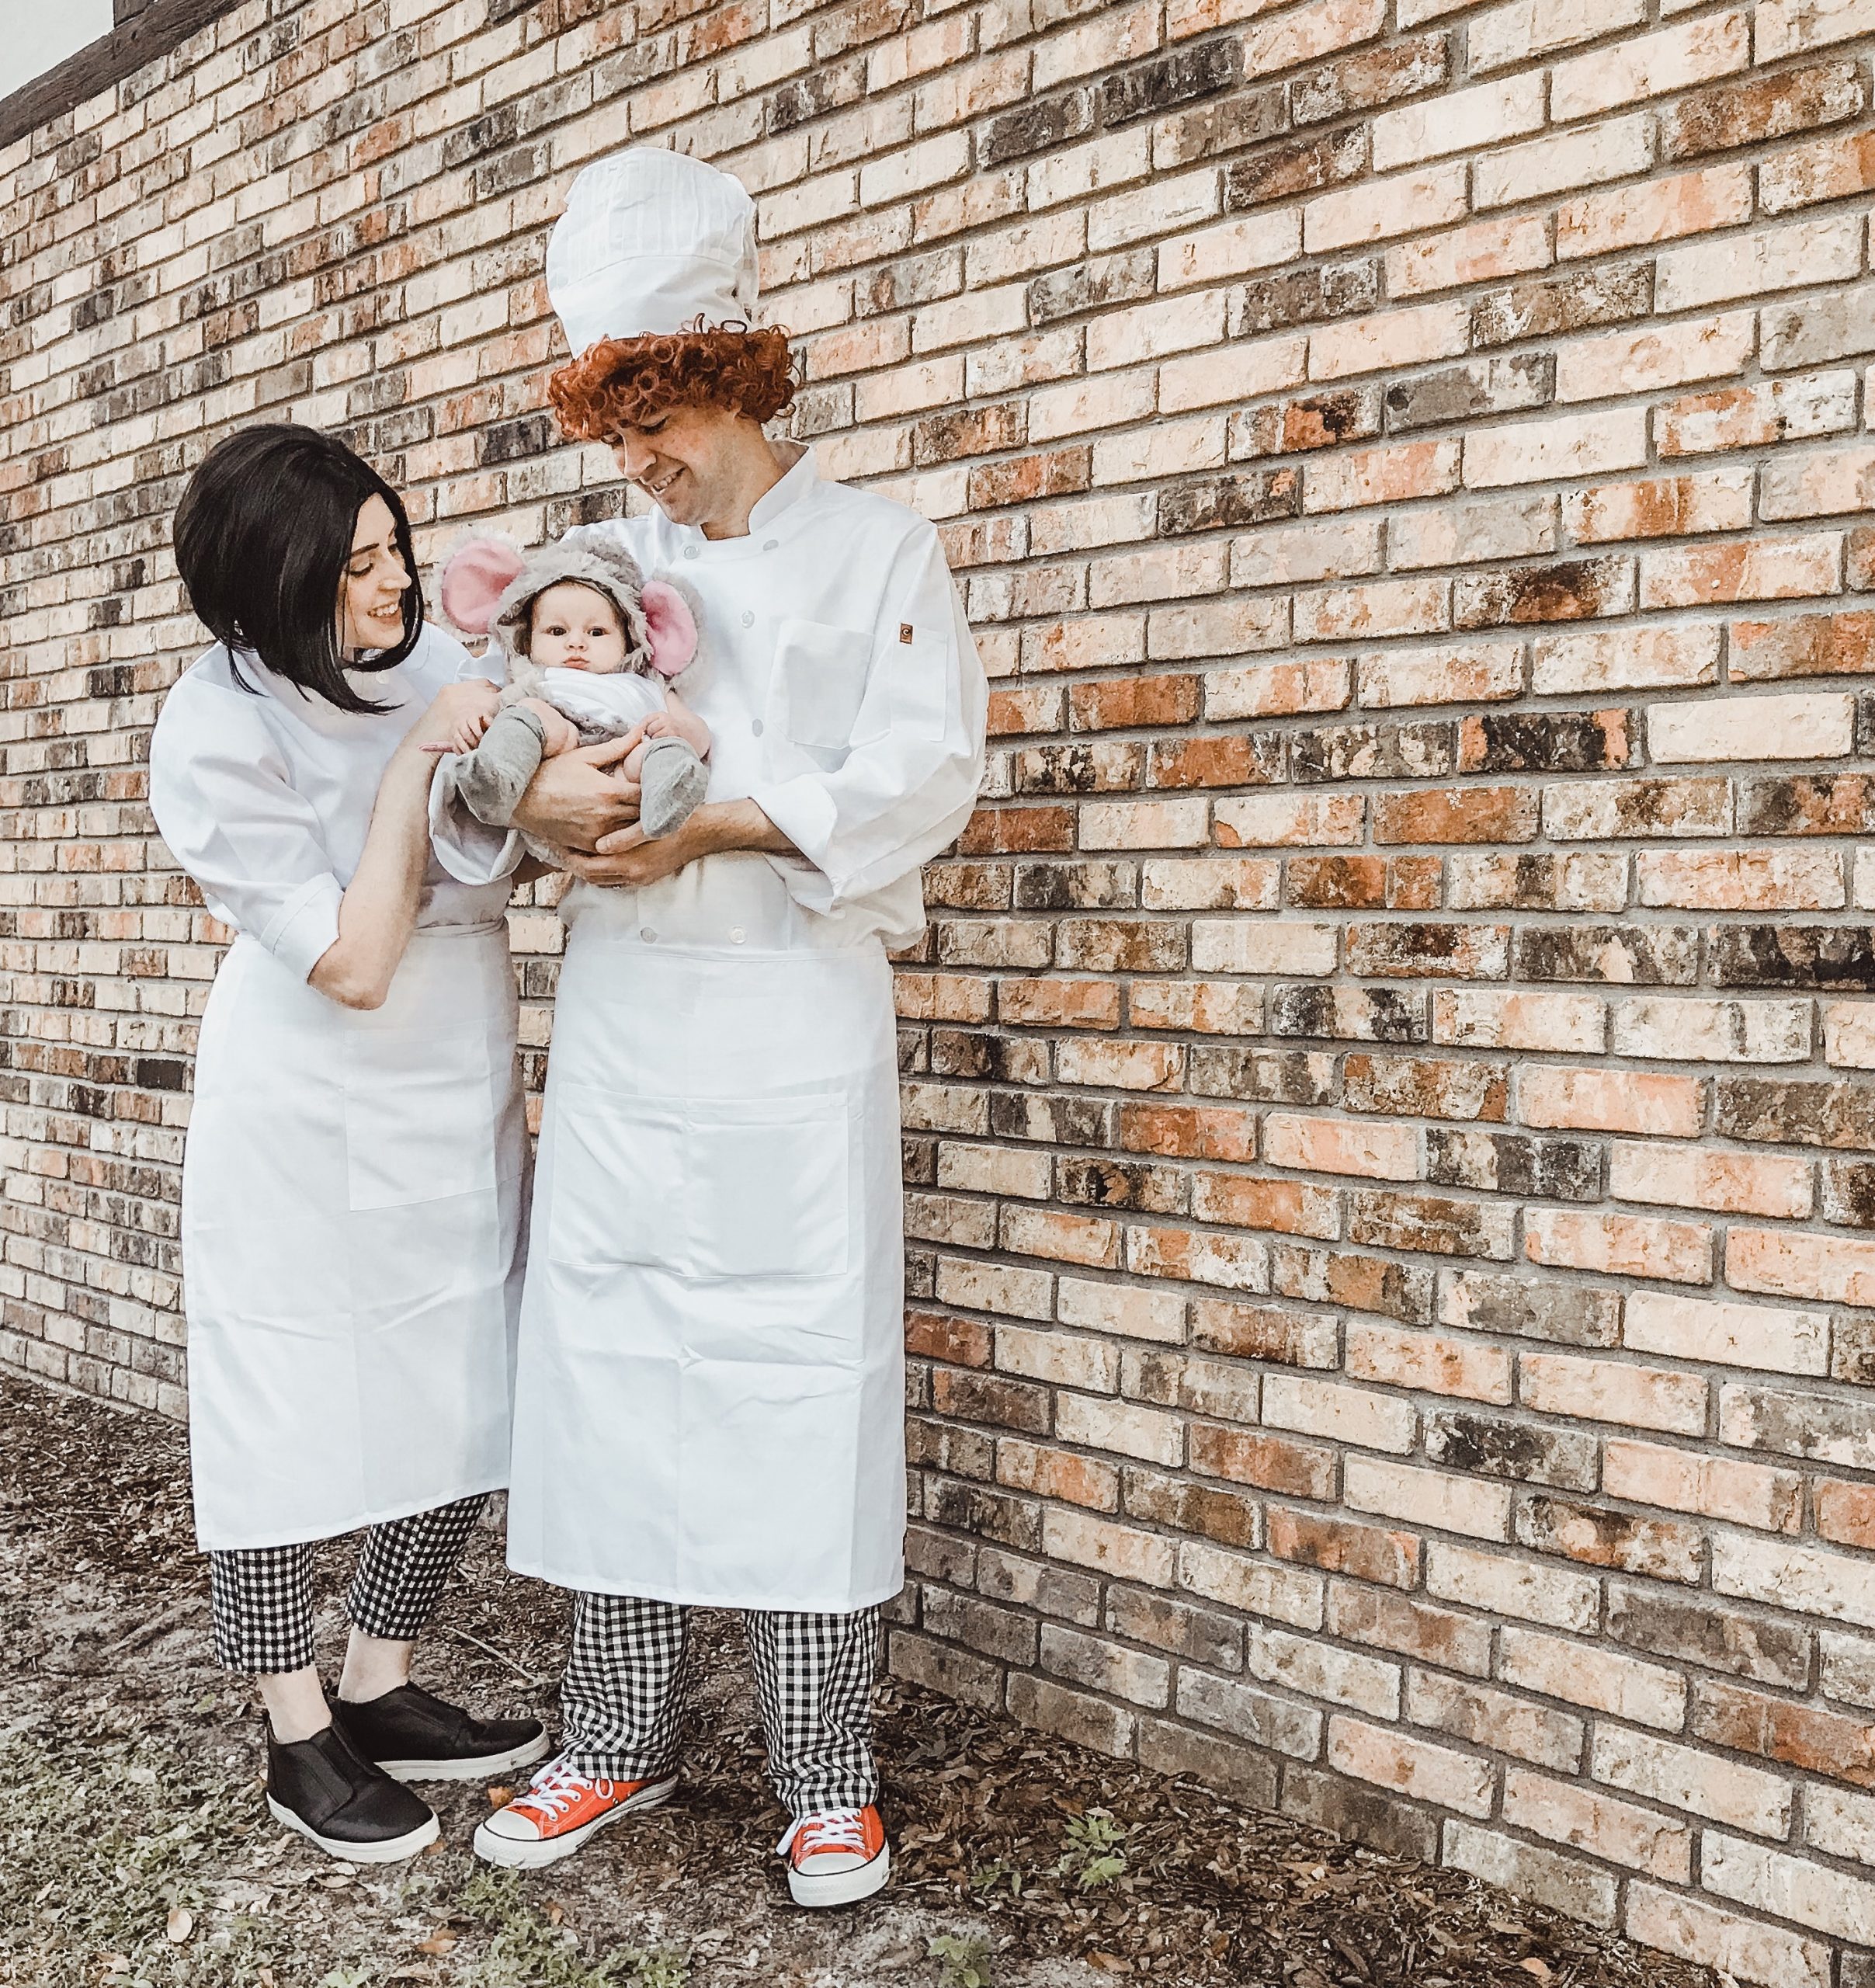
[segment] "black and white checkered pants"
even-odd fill
[[[302,1669],[314,1663],[311,1565],[320,1541],[271,1548],[217,1551],[209,1554],[214,1653],[217,1662],[226,1669],[252,1673],[280,1673]],[[481,1495],[372,1527],[364,1533],[347,1603],[351,1621],[366,1634],[389,1640],[412,1640],[429,1620],[486,1500]]]
[[[872,1746],[872,1698],[881,1617],[876,1605],[849,1613],[748,1611],[743,1614],[772,1785],[793,1816],[871,1805],[879,1790]],[[563,1756],[581,1774],[616,1780],[650,1779],[673,1770],[691,1611],[685,1606],[626,1596],[582,1593],[575,1597],[572,1641],[561,1687]]]

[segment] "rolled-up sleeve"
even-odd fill
[[[803,771],[754,786],[750,796],[801,853],[804,863],[780,865],[791,895],[806,909],[825,914],[898,881],[950,844],[970,816],[982,777],[987,688],[984,672],[935,530],[927,526],[909,535],[889,575],[850,749],[837,770]]]
[[[263,725],[212,690],[166,705],[151,742],[149,801],[160,834],[180,868],[195,881],[210,912],[260,944],[303,980],[339,937],[339,909],[343,894],[313,808],[290,784],[285,761]]]

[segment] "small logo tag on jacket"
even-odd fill
[[[912,643],[914,638],[914,625],[908,623],[901,623],[899,628],[898,639],[901,645],[908,645]]]

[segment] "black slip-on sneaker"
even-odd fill
[[[413,1856],[438,1837],[438,1820],[427,1804],[359,1754],[336,1722],[306,1740],[284,1744],[269,1733],[267,1806],[276,1820],[303,1836],[331,1856],[358,1863],[390,1863]]]
[[[360,1754],[398,1781],[469,1780],[509,1771],[542,1759],[549,1750],[546,1729],[538,1719],[478,1719],[411,1684],[361,1703],[335,1700],[332,1713]]]

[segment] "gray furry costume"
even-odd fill
[[[528,698],[547,702],[576,725],[582,745],[623,736],[644,718],[663,710],[664,683],[689,667],[697,648],[696,617],[683,593],[667,580],[646,581],[630,553],[603,529],[585,526],[530,554],[495,535],[471,537],[457,547],[443,568],[439,590],[443,613],[459,629],[490,635],[509,666],[496,716],[474,751],[446,759],[443,775],[477,821],[505,828],[543,756],[546,732],[537,714],[524,708]],[[571,581],[601,593],[616,610],[626,635],[626,657],[619,671],[596,673],[538,666],[528,652],[533,603],[551,586]],[[684,739],[666,736],[647,740],[641,772],[641,825],[648,838],[668,835],[703,800],[709,775],[701,757]],[[531,852],[551,860],[556,853],[523,836]]]

